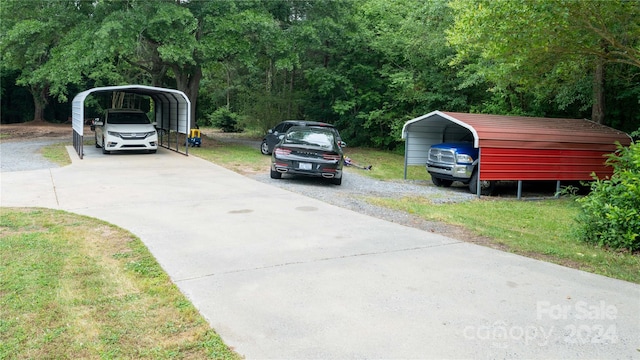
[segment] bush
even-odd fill
[[[208,115],[209,125],[220,129],[224,132],[237,132],[242,130],[238,124],[239,115],[233,112],[226,107],[222,107],[217,109],[214,113]]]
[[[578,200],[581,205],[581,211],[577,219],[580,225],[580,234],[583,240],[600,245],[616,249],[627,249],[631,251],[640,251],[640,142],[634,142],[627,148],[619,145],[617,153],[609,155],[606,163],[614,168],[614,172],[611,179],[597,180],[592,183],[591,193],[587,196]]]

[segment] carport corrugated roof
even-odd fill
[[[74,134],[74,147],[82,159],[83,129],[84,131],[84,101],[91,93],[108,92],[122,92],[148,96],[155,102],[154,111],[156,128],[163,130],[168,139],[166,144],[163,143],[162,135],[160,145],[171,149],[172,144],[169,142],[172,138],[176,138],[175,150],[180,152],[180,145],[177,136],[170,136],[172,132],[183,134],[188,134],[190,130],[191,118],[191,104],[189,99],[183,92],[178,90],[140,85],[125,85],[121,86],[113,86],[93,88],[79,93],[75,96],[72,102],[72,122]],[[188,154],[188,146],[185,139],[184,152]]]
[[[492,155],[491,166],[481,167],[480,178],[490,180],[530,180],[590,179],[590,172],[602,170],[604,161],[602,155],[616,151],[616,141],[627,147],[632,139],[625,133],[588,120],[476,114],[435,111],[408,121],[403,127],[402,136],[406,140],[405,153],[405,165],[422,165],[426,163],[428,150],[431,145],[446,141],[445,130],[451,128],[459,133],[465,130],[472,134],[474,146],[481,149],[481,157]],[[543,169],[531,169],[530,162],[532,156],[546,156],[550,159],[555,157],[568,160]],[[578,166],[578,163],[586,164],[586,168],[566,170],[574,172],[574,175],[560,174],[562,167]],[[500,161],[501,157],[511,156],[510,160]],[[512,169],[504,166],[508,162]],[[590,157],[589,161],[580,160]],[[481,161],[490,160],[485,157]],[[513,156],[520,156],[519,160]]]

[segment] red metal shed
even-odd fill
[[[460,113],[435,111],[409,121],[403,126],[402,136],[406,140],[405,151],[405,179],[407,165],[425,165],[428,151],[431,145],[473,136],[474,146],[480,150],[479,180],[592,180],[591,174],[595,172],[600,178],[611,175],[613,169],[605,166],[605,155],[617,150],[616,142],[628,146],[632,139],[625,133],[588,120],[526,117]]]

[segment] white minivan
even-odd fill
[[[95,130],[95,143],[97,148],[102,148],[103,154],[108,154],[112,151],[147,150],[149,152],[156,153],[158,145],[158,138],[155,123],[151,123],[146,115],[143,111],[135,109],[109,109],[105,111],[105,116],[102,121],[98,120],[92,126]]]

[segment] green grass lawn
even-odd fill
[[[397,180],[404,179],[404,155],[380,150],[361,148],[350,148],[348,147],[344,149],[345,155],[352,159],[356,164],[364,166],[372,166],[371,170],[364,173],[366,175],[379,180]],[[430,180],[430,177],[426,171],[425,166],[407,166],[407,180]]]
[[[194,155],[209,161],[243,174],[268,171],[270,162],[270,157],[262,154],[257,150],[248,146],[226,143],[217,142],[210,139],[204,139],[202,147],[194,147],[189,149],[189,154]]]
[[[179,291],[138,238],[126,231],[99,220],[55,210],[33,208],[29,209],[0,208],[0,310],[0,359],[68,359],[91,358],[166,359],[239,359],[240,357],[226,346],[193,306]]]
[[[625,252],[612,251],[579,241],[574,231],[576,216],[580,208],[573,198],[538,201],[497,200],[486,197],[480,200],[451,204],[435,204],[420,198],[405,198],[396,200],[373,198],[368,199],[371,203],[402,211],[427,219],[462,226],[481,236],[488,237],[493,246],[508,251],[525,256],[543,260],[574,268],[640,284],[640,256]]]
[[[65,147],[71,144],[64,142],[62,143],[58,143],[46,146],[42,148],[41,152],[44,158],[60,166],[65,166],[71,163],[71,160]],[[84,140],[84,146],[93,146],[94,144],[93,140]]]

